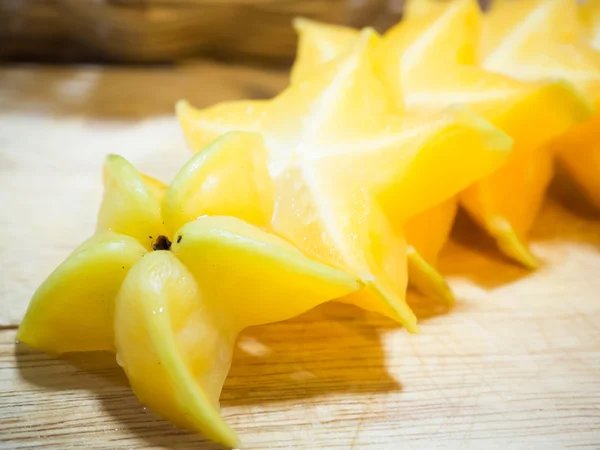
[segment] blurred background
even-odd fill
[[[382,31],[400,18],[403,0],[123,0],[0,0],[0,58],[5,61],[157,63],[173,61],[203,55],[229,60],[260,60],[276,64],[289,62],[294,54],[296,36],[290,24],[293,16],[302,16],[329,22],[357,26],[373,25]]]

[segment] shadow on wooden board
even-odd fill
[[[67,404],[77,399],[72,390],[83,390],[91,392],[104,410],[114,418],[123,428],[145,440],[149,446],[166,446],[174,449],[193,448],[201,450],[218,450],[220,447],[196,434],[179,429],[161,418],[141,404],[134,395],[122,370],[116,363],[114,354],[106,352],[90,352],[65,355],[60,359],[40,353],[21,344],[16,345],[15,356],[21,377],[28,382],[49,391],[72,391],[65,395],[63,403]],[[37,427],[35,435],[39,439],[56,432],[41,425]],[[53,419],[52,424],[60,429],[61,423]],[[48,409],[56,409],[60,414],[60,408],[44,406]],[[90,426],[95,426],[94,421],[90,420]],[[64,432],[68,434],[69,428],[65,427]]]
[[[385,330],[397,326],[387,318],[360,310],[352,306],[333,302],[314,309],[292,320],[248,329],[240,336],[234,355],[233,365],[220,398],[224,417],[228,421],[228,408],[236,414],[241,410],[235,407],[282,402],[302,403],[310,398],[331,396],[337,394],[359,394],[398,391],[403,387],[386,371],[386,360],[380,334]],[[27,382],[51,391],[63,391],[84,390],[92,392],[104,410],[129,432],[146,441],[149,446],[167,446],[174,449],[193,448],[204,450],[220,448],[198,435],[177,428],[143,406],[134,395],[123,372],[117,365],[113,354],[101,352],[69,354],[59,359],[41,353],[17,343],[15,354],[20,374]]]
[[[441,252],[438,269],[446,276],[465,277],[483,289],[493,289],[531,275],[531,271],[523,267],[501,254],[492,238],[473,222],[462,209],[458,214],[453,229],[450,241]],[[600,211],[593,207],[576,186],[575,182],[559,169],[549,187],[545,201],[530,233],[530,241],[534,252],[537,245],[554,245],[563,242],[574,242],[600,250]],[[548,263],[540,257],[542,266]]]
[[[542,210],[532,232],[532,240],[536,242],[565,241],[576,242],[592,246],[600,250],[600,209],[594,206],[578,187],[576,182],[557,164],[557,172],[549,187],[545,206]]]
[[[505,284],[513,282],[528,275],[530,271],[513,262],[503,255],[497,248],[494,240],[475,224],[471,218],[463,210],[459,210],[450,239],[441,252],[438,264],[439,269],[444,276],[457,277],[465,277],[483,289],[492,289]]]
[[[234,363],[221,398],[223,405],[245,405],[261,401],[273,402],[295,400],[339,393],[373,393],[400,390],[402,386],[387,373],[385,354],[380,339],[380,330],[391,322],[384,317],[362,311],[353,306],[331,302],[314,309],[292,320],[248,329],[240,336],[234,357]]]

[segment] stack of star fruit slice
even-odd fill
[[[538,149],[589,114],[588,104],[563,81],[526,82],[485,71],[476,58],[480,17],[473,3],[460,0],[450,6],[415,0],[406,21],[381,38],[371,29],[357,31],[299,20],[296,24],[302,37],[290,87],[272,100],[231,102],[200,111],[181,101],[176,111],[191,149],[196,153],[168,186],[139,172],[119,156],[108,157],[105,169],[105,194],[98,219],[98,231],[49,276],[33,297],[18,334],[19,340],[50,353],[98,350],[115,351],[138,397],[168,420],[234,448],[240,441],[220,416],[218,399],[229,368],[235,338],[244,327],[288,319],[324,302],[336,299],[384,314],[417,332],[416,318],[404,299],[408,280],[425,292],[451,303],[451,292],[434,268],[436,256],[447,237],[460,200],[512,256],[533,265],[523,237],[529,224],[516,223],[501,201],[523,203],[523,210],[536,205],[549,176],[547,152]],[[524,190],[519,198],[507,200],[496,192],[508,183]]]
[[[405,109],[419,114],[438,111],[452,104],[466,105],[507,133],[515,142],[514,150],[504,165],[488,177],[479,180],[459,194],[458,199],[476,221],[493,236],[503,253],[528,267],[535,267],[538,263],[527,247],[526,236],[536,216],[552,173],[552,153],[546,145],[577,123],[589,117],[591,108],[584,94],[562,79],[546,77],[523,81],[493,72],[486,58],[479,60],[476,46],[481,40],[481,14],[475,0],[459,0],[448,2],[429,0],[414,0],[409,2],[403,20],[385,34],[379,49],[379,74],[394,101],[397,110]],[[292,83],[297,82],[336,55],[357,38],[359,31],[300,19],[294,23],[300,37],[298,55],[292,73]],[[454,210],[448,202],[421,216],[414,217],[406,224],[408,241],[434,265],[437,252],[444,243],[454,217]],[[499,29],[517,31],[517,27],[511,28],[506,21]],[[434,240],[435,248],[427,237],[431,234],[441,237]],[[497,46],[509,39],[508,35],[498,38]],[[414,272],[415,279],[423,280],[423,276]]]
[[[177,108],[192,149],[199,150],[167,188],[152,178],[142,175],[120,157],[109,157],[105,171],[106,192],[99,216],[97,233],[73,253],[37,290],[17,336],[22,341],[51,353],[92,350],[115,350],[139,398],[169,420],[233,447],[238,439],[218,414],[218,397],[230,364],[234,338],[246,326],[287,319],[330,299],[337,299],[388,315],[416,332],[416,318],[405,301],[407,255],[401,221],[451,197],[504,162],[512,145],[506,135],[463,107],[428,117],[390,115],[388,96],[373,71],[372,55],[377,37],[372,30],[364,30],[355,44],[318,74],[294,85],[270,102],[231,104],[198,113],[182,102]],[[232,129],[253,130],[261,133],[227,132]],[[385,212],[392,210],[396,223]]]
[[[405,303],[406,275],[406,253],[403,240],[403,225],[408,219],[450,199],[475,181],[489,175],[505,161],[510,142],[506,135],[464,107],[457,107],[435,113],[421,114],[401,113],[390,106],[388,92],[375,73],[379,37],[371,30],[365,28],[339,57],[326,64],[311,76],[295,81],[279,96],[268,102],[231,102],[200,111],[183,102],[178,105],[177,111],[191,149],[198,150],[221,133],[238,129],[257,132],[264,136],[269,180],[273,187],[272,213],[268,220],[270,230],[292,242],[308,255],[356,275],[367,286],[361,293],[344,300],[387,315],[401,322],[410,330],[416,330],[415,317]],[[197,183],[204,184],[210,176],[207,170]],[[210,195],[225,195],[212,190]],[[211,205],[221,203],[210,198]],[[427,263],[410,265],[419,268]],[[413,260],[416,252],[409,252]]]

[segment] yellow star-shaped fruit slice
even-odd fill
[[[241,101],[222,104],[203,110],[196,110],[183,101],[178,104],[177,112],[191,149],[197,151],[214,138],[231,130],[256,131],[264,136],[265,153],[247,150],[230,156],[204,150],[192,164],[189,172],[197,187],[186,195],[194,197],[197,202],[214,206],[232,202],[230,186],[247,186],[233,191],[251,192],[240,196],[233,207],[237,215],[267,227],[295,245],[311,257],[356,275],[367,286],[362,292],[344,300],[381,313],[401,322],[410,331],[417,331],[416,318],[405,301],[406,277],[406,250],[401,230],[392,226],[451,197],[478,177],[492,172],[504,161],[511,147],[511,140],[504,134],[464,108],[456,108],[443,114],[417,117],[391,115],[386,91],[375,76],[372,56],[377,39],[375,31],[366,28],[348,50],[325,66],[317,74],[291,86],[273,100],[260,102]],[[256,211],[265,212],[262,216],[252,218]]]
[[[596,50],[600,51],[600,0],[587,0],[579,3],[579,17],[583,24],[585,35],[584,39],[588,41],[590,46]]]
[[[551,147],[555,152],[559,160],[575,180],[590,200],[600,209],[600,110],[600,13],[600,3],[596,0],[585,2],[577,9],[575,2],[559,0],[544,2],[525,1],[515,13],[517,17],[508,16],[507,5],[501,2],[490,16],[488,26],[489,40],[493,43],[503,20],[514,20],[521,25],[522,35],[517,35],[515,45],[520,49],[515,59],[508,61],[506,70],[514,71],[517,76],[537,78],[550,77],[563,77],[569,80],[579,88],[596,107],[596,111],[592,118],[575,126],[553,143]],[[530,67],[537,64],[541,67],[536,71]],[[493,50],[485,49],[494,57]],[[545,20],[541,21],[537,18],[544,16]]]
[[[435,269],[439,251],[447,239],[457,210],[457,200],[450,198],[441,204],[410,218],[405,222],[403,231],[407,241],[409,284],[433,299],[451,305],[454,301],[453,295],[442,276]],[[309,76],[324,64],[337,57],[349,48],[358,38],[359,31],[347,27],[325,24],[297,17],[294,21],[294,26],[299,35],[298,55],[291,71],[291,82],[296,83]],[[402,93],[398,88],[393,112],[399,113],[403,112]],[[378,61],[376,57],[374,71],[379,72]],[[399,224],[393,224],[397,229]]]
[[[551,145],[560,161],[573,176],[592,201],[600,207],[600,151],[598,143],[600,136],[600,116],[598,110],[600,103],[600,53],[592,47],[581,21],[581,15],[586,16],[586,11],[578,11],[576,2],[568,0],[527,0],[515,2],[504,1],[495,2],[484,22],[484,36],[482,41],[483,63],[487,68],[525,80],[539,80],[553,78],[565,79],[574,84],[596,108],[595,114],[588,120],[572,128]],[[589,17],[594,8],[592,4],[587,11]],[[593,22],[590,16],[587,23]]]
[[[488,177],[478,180],[460,195],[461,201],[471,215],[493,236],[504,253],[527,266],[534,267],[537,263],[526,243],[526,236],[537,213],[552,173],[552,154],[544,148],[545,144],[562,133],[574,123],[589,116],[589,105],[568,85],[561,81],[528,83],[488,71],[477,65],[476,49],[480,36],[480,13],[476,0],[459,0],[448,2],[429,0],[414,0],[408,3],[403,20],[386,33],[379,50],[379,72],[394,99],[396,108],[423,113],[438,111],[452,104],[463,104],[480,114],[514,139],[515,147],[507,163]],[[341,52],[349,40],[356,39],[358,32],[335,26],[322,25],[300,19],[295,23],[300,36],[298,57],[292,73],[292,81],[297,82],[303,74],[309,73],[337,52]],[[437,221],[424,226],[432,230],[436,227],[449,228],[448,223]],[[445,221],[453,221],[453,216],[446,213]]]
[[[230,366],[236,336],[243,328],[293,317],[321,303],[358,290],[361,284],[351,275],[311,259],[287,242],[239,219],[231,217],[202,217],[192,212],[189,221],[170,222],[179,205],[171,203],[178,195],[158,181],[140,174],[124,158],[110,156],[105,167],[105,195],[99,216],[97,233],[72,253],[42,284],[32,299],[17,336],[20,341],[51,353],[100,350],[115,351],[137,396],[161,415],[178,425],[203,434],[230,447],[239,447],[239,441],[235,433],[220,416],[218,399]],[[232,147],[246,149],[261,142],[260,138],[233,133],[213,144],[212,152],[219,148],[228,153]],[[187,173],[183,172],[174,180],[175,189],[181,192]]]
[[[525,0],[517,2],[500,0],[493,3],[493,7],[484,17],[481,45],[482,65],[490,70],[523,80],[536,81],[554,78],[565,79],[571,82],[595,104],[600,94],[599,55],[585,40],[585,31],[582,25],[576,2],[568,0]]]

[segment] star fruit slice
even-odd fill
[[[515,139],[515,147],[507,162],[493,174],[469,187],[461,196],[461,202],[472,216],[494,237],[503,253],[528,267],[536,267],[537,261],[527,247],[527,235],[538,212],[552,174],[552,154],[544,148],[547,143],[590,115],[589,104],[572,87],[561,81],[532,83],[519,81],[484,70],[477,66],[476,54],[470,47],[479,40],[480,10],[474,0],[459,0],[450,4],[431,0],[416,0],[409,5],[404,21],[386,33],[387,53],[400,54],[401,78],[409,108],[432,109],[439,108],[449,101],[465,103]],[[385,66],[391,69],[396,66],[393,60]]]
[[[586,35],[584,39],[588,41],[591,47],[600,52],[600,0],[588,0],[584,2],[579,2],[579,17],[583,24]]]
[[[551,146],[559,160],[575,180],[590,201],[598,208],[600,208],[600,112],[597,111],[592,118],[581,124],[575,126],[557,140],[553,142]]]
[[[244,327],[288,319],[331,299],[346,295],[361,288],[355,278],[339,270],[312,260],[286,241],[233,217],[194,217],[175,227],[169,226],[169,215],[151,225],[145,222],[163,208],[161,199],[174,197],[159,181],[140,174],[124,158],[109,156],[105,169],[106,191],[101,209],[99,231],[81,246],[51,274],[34,295],[18,333],[18,339],[30,345],[51,353],[98,350],[118,351],[117,359],[124,369],[136,394],[159,414],[179,425],[201,433],[230,447],[237,447],[240,441],[219,415],[218,399],[231,363],[231,357],[236,336]],[[140,237],[145,243],[149,236],[154,237],[150,252],[134,236]],[[168,237],[158,235],[166,228],[176,230]],[[184,190],[179,176],[174,184]]]
[[[600,172],[599,122],[600,90],[600,53],[593,48],[594,42],[589,40],[594,31],[587,33],[581,21],[582,12],[578,11],[576,2],[565,0],[540,1],[536,0],[526,0],[514,5],[510,2],[502,1],[496,2],[490,13],[486,15],[483,42],[484,64],[491,69],[523,79],[532,80],[551,78],[562,78],[574,84],[596,108],[594,116],[583,123],[575,126],[550,145],[560,161],[575,179],[582,189],[594,203],[600,206],[600,185],[598,181]],[[582,15],[588,14],[588,25],[594,26],[591,15],[595,6],[589,5]]]
[[[239,447],[239,440],[234,432],[220,416],[218,398],[230,367],[236,335],[245,327],[283,320],[300,314],[328,300],[359,288],[354,278],[336,269],[314,262],[288,243],[232,217],[203,217],[180,228],[170,251],[156,251],[149,254],[133,267],[123,284],[116,299],[115,322],[116,345],[119,359],[137,396],[141,401],[178,426],[201,433],[213,440],[232,447]]]
[[[402,236],[388,223],[391,216],[399,223],[443,201],[472,182],[475,173],[490,173],[503,162],[512,143],[505,135],[463,108],[425,117],[400,117],[389,114],[388,97],[373,71],[373,52],[377,34],[366,28],[354,45],[312,77],[292,85],[273,100],[254,105],[248,102],[231,102],[198,111],[183,101],[178,104],[177,111],[189,145],[196,152],[207,142],[219,136],[227,129],[258,132],[264,137],[266,166],[273,193],[269,229],[287,239],[308,255],[358,276],[366,285],[364,292],[348,300],[362,307],[383,313],[401,322],[411,331],[416,331],[416,319],[405,301],[406,273],[406,255]],[[206,185],[205,177],[199,176],[198,186]],[[220,204],[218,200],[206,200],[210,204]],[[450,163],[460,159],[461,165]]]
[[[483,32],[481,42],[482,65],[487,69],[519,79],[533,82],[551,78],[567,80],[577,87],[592,103],[596,104],[600,95],[600,55],[585,40],[585,33],[579,15],[576,2],[568,0],[525,0],[517,2],[500,0],[493,3],[491,10],[483,16]]]
[[[593,93],[591,99],[596,105],[596,112],[592,118],[585,122],[575,126],[552,144],[552,148],[557,155],[559,160],[573,177],[587,196],[596,206],[600,209],[600,112],[598,108],[600,104],[600,93]],[[600,51],[600,1],[592,0],[579,4],[580,18],[583,24],[584,39],[596,52]],[[564,26],[564,21],[558,21],[555,26]],[[567,5],[570,10],[572,5]]]
[[[526,83],[486,71],[475,65],[475,46],[479,36],[479,11],[475,1],[461,0],[449,3],[424,0],[409,2],[404,20],[387,32],[380,47],[380,73],[399,107],[404,100],[409,111],[437,111],[452,103],[463,103],[482,115],[515,139],[515,148],[506,164],[489,177],[479,180],[461,195],[462,203],[474,218],[496,238],[501,249],[508,255],[528,266],[534,266],[537,262],[526,246],[526,236],[539,207],[552,172],[550,154],[535,150],[561,133],[575,122],[584,119],[589,113],[588,105],[571,87],[562,82]],[[298,19],[296,27],[300,35],[299,52],[293,73],[309,73],[315,61],[324,61],[337,49],[341,51],[342,42],[351,39],[351,30]],[[312,58],[305,58],[304,46],[313,49]]]
[[[450,199],[401,223],[391,224],[397,228],[399,233],[405,233],[409,244],[407,248],[408,282],[422,293],[435,300],[450,305],[454,303],[454,297],[444,278],[435,268],[437,257],[449,234],[456,211],[456,200]],[[291,82],[296,83],[318,71],[321,66],[342,54],[358,38],[358,31],[344,26],[321,23],[306,18],[295,18],[293,24],[299,36],[298,53],[291,72]],[[404,109],[402,93],[399,85],[387,87],[397,89],[394,96],[395,103],[394,108],[399,114]],[[376,60],[375,71],[384,80],[380,66]]]

